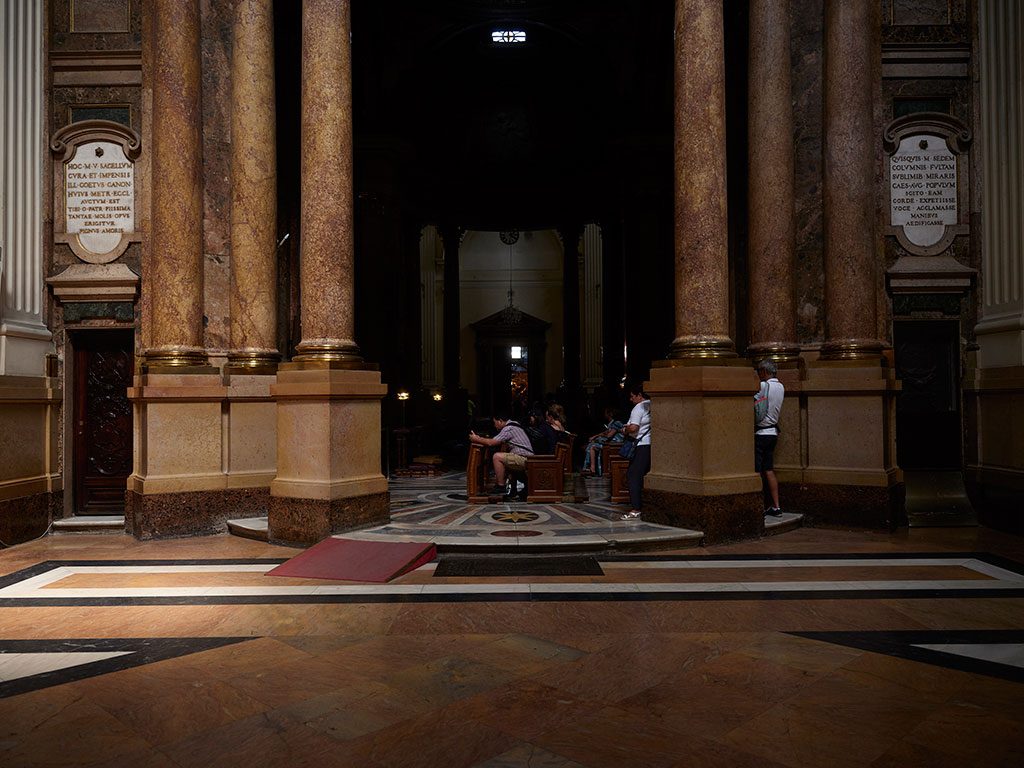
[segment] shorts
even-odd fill
[[[524,471],[526,467],[526,457],[516,454],[510,453],[506,453],[502,461],[509,470],[518,471]]]
[[[777,435],[755,435],[755,472],[774,471],[773,455],[778,439]]]

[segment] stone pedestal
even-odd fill
[[[128,394],[133,403],[135,432],[133,472],[128,478],[126,504],[126,529],[140,539],[205,534],[224,530],[226,517],[222,502],[222,492],[225,486],[224,461],[222,454],[222,405],[226,392],[219,373],[205,374],[145,374],[137,377]]]
[[[814,523],[862,527],[890,528],[903,524],[903,474],[896,465],[895,422],[895,399],[900,387],[893,371],[883,366],[836,362],[815,362],[808,365],[802,388],[806,401],[806,463],[799,486],[792,482],[792,473],[783,474],[783,506],[802,512]]]
[[[271,541],[313,544],[334,533],[389,521],[387,482],[380,470],[381,445],[380,438],[381,398],[387,393],[378,371],[355,369],[341,364],[302,362],[282,365],[272,392],[277,401],[277,475],[271,485],[269,532]]]
[[[652,468],[645,481],[643,518],[649,521],[704,531],[708,543],[757,536],[763,531],[763,513],[760,478],[753,470],[753,395],[757,389],[757,379],[750,367],[744,364],[735,366],[682,365],[674,367],[655,367],[645,388],[652,400]]]
[[[277,447],[277,407],[270,390],[277,377],[273,375],[230,374],[225,377],[227,388],[227,421],[225,427],[227,470],[225,481],[227,495],[233,516],[252,517],[269,514],[269,487],[276,475]]]

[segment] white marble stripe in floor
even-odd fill
[[[47,598],[59,599],[135,597],[186,597],[362,595],[523,593],[595,593],[636,592],[656,594],[684,594],[702,592],[790,592],[794,591],[937,590],[955,591],[980,588],[997,590],[1019,588],[1024,584],[1024,576],[971,558],[909,558],[893,559],[864,557],[856,559],[764,560],[606,561],[603,566],[610,569],[692,569],[721,568],[725,569],[827,567],[844,568],[868,567],[959,566],[990,576],[984,580],[888,580],[782,581],[584,584],[574,582],[535,584],[498,583],[459,585],[434,584],[418,585],[369,585],[275,586],[271,583],[258,586],[133,587],[129,588],[106,587],[66,588],[49,586],[75,574],[210,573],[265,573],[276,566],[272,564],[178,565],[81,565],[61,566],[0,589],[0,598],[29,599]],[[424,565],[423,570],[433,570],[436,563]]]
[[[95,652],[73,652],[25,653],[0,651],[0,682],[6,682],[30,676],[104,660],[133,653],[133,651]]]
[[[1001,664],[1024,668],[1024,644],[978,643],[968,644],[915,644],[914,647],[946,653]]]
[[[17,600],[42,599],[70,600],[104,598],[165,598],[254,596],[273,597],[293,597],[323,595],[351,595],[355,596],[506,593],[559,594],[603,594],[627,592],[656,595],[682,595],[712,592],[745,593],[896,591],[911,591],[924,590],[953,593],[981,588],[994,591],[1022,588],[1020,582],[964,580],[874,581],[706,582],[670,583],[554,583],[532,584],[510,583],[476,584],[419,584],[291,586],[262,586],[138,587],[122,588],[112,587],[21,589],[9,588],[0,592],[0,598]]]

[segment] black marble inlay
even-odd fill
[[[112,319],[124,322],[131,322],[134,318],[134,305],[130,302],[65,302],[63,306],[64,323],[77,323],[89,319]]]
[[[130,652],[123,655],[6,681],[0,681],[0,698],[6,697],[96,676],[251,640],[255,637],[187,638],[149,638],[127,639],[118,638],[43,640],[28,639],[18,640],[0,640],[0,658],[9,653],[48,653],[57,654],[77,652]]]
[[[434,577],[504,577],[527,576],[603,576],[604,572],[594,556],[575,556],[543,557],[531,556],[509,557],[481,556],[479,557],[442,557],[434,573]]]
[[[915,646],[921,644],[937,645],[944,644],[1024,644],[1024,630],[914,630],[907,631],[789,632],[795,636],[836,644],[867,651],[973,673],[981,674],[1017,682],[1024,682],[1024,668]]]

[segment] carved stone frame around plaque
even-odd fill
[[[58,156],[60,173],[54,173],[54,243],[67,243],[78,259],[90,264],[108,264],[121,256],[131,242],[140,242],[142,238],[135,228],[137,190],[134,165],[141,152],[141,137],[134,130],[119,123],[105,120],[87,120],[71,124],[57,131],[51,139],[50,150]],[[73,186],[77,202],[93,202],[86,196],[90,194],[104,195],[102,215],[98,206],[68,205],[69,181]],[[103,215],[110,211],[109,221],[101,221],[95,230],[83,225],[83,217]],[[95,157],[86,158],[80,153],[92,153]],[[130,189],[130,197],[124,193]]]
[[[935,256],[947,250],[955,237],[969,234],[969,212],[968,208],[969,168],[968,150],[972,140],[971,130],[959,120],[947,114],[930,112],[907,115],[890,122],[883,132],[883,146],[887,156],[884,165],[885,180],[884,189],[887,223],[884,229],[886,235],[893,236],[908,253],[917,256]],[[935,166],[931,159],[942,157],[934,153],[942,151],[942,143],[954,159],[956,213],[951,221],[942,222],[943,229],[938,238],[926,238],[935,242],[914,243],[907,234],[907,224],[893,223],[896,215],[913,207],[901,207],[901,211],[894,210],[892,169],[894,156],[911,148],[923,157],[924,162],[909,163],[910,167]],[[912,171],[909,175],[919,173],[922,177],[921,183],[927,186],[927,171]],[[936,199],[924,197],[916,201]]]

